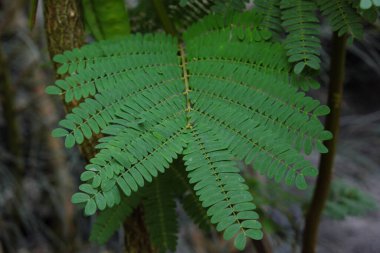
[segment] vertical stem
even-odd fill
[[[175,35],[177,34],[176,30],[168,15],[165,7],[162,1],[160,0],[153,0],[154,5],[156,9],[156,11],[160,19],[162,24],[165,31],[170,34]]]
[[[314,253],[316,249],[319,223],[321,218],[322,212],[329,194],[330,185],[332,180],[334,159],[336,151],[336,147],[339,130],[339,124],[345,72],[345,62],[347,38],[349,38],[345,35],[340,37],[334,32],[332,40],[332,47],[330,69],[330,79],[328,97],[328,104],[332,112],[326,118],[325,128],[333,134],[333,139],[324,142],[329,151],[328,153],[322,154],[319,167],[319,175],[317,179],[316,186],[313,195],[312,201],[307,214],[305,223],[305,227],[303,235],[303,253]]]

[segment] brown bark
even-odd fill
[[[128,220],[124,223],[125,237],[125,253],[152,253],[157,251],[151,245],[148,232],[144,223],[143,217],[144,215],[142,206],[139,206],[134,212]]]
[[[44,9],[45,27],[47,36],[48,48],[50,55],[52,56],[82,45],[84,41],[84,29],[79,16],[78,6],[76,1],[66,1],[44,0]],[[73,184],[70,182],[72,179],[68,171],[62,165],[55,169],[55,182],[61,194],[61,199],[63,211],[62,224],[56,228],[66,244],[66,248],[60,250],[68,252],[75,252],[75,247],[74,243],[76,226],[75,228],[73,205],[70,202],[71,195],[73,192]],[[63,150],[63,146],[61,142],[49,135],[47,141],[51,150]],[[52,114],[51,109],[52,104],[48,99],[40,109],[42,115],[48,116]],[[63,159],[64,154],[61,152],[58,153],[54,152],[52,158],[56,161]],[[74,104],[66,104],[65,108],[68,112],[73,108]],[[84,152],[82,153],[89,159],[88,155]],[[63,76],[57,76],[57,78],[63,78]],[[58,66],[54,64],[55,70]],[[40,90],[39,92],[44,92]]]
[[[47,35],[49,53],[52,56],[74,48],[80,47],[84,42],[84,30],[79,8],[78,1],[72,0],[44,0],[45,27]],[[143,222],[142,207],[139,207],[124,224],[125,232],[125,244],[126,252],[150,253],[154,251],[151,246],[146,228]],[[92,140],[84,142],[80,147],[82,154],[88,162],[96,153],[94,148],[97,138],[93,138]],[[68,112],[77,105],[77,101],[69,104],[65,104],[65,108]],[[64,76],[57,76],[57,78],[64,78]],[[55,63],[54,68],[58,67]]]
[[[305,227],[303,235],[303,253],[315,253],[317,244],[318,230],[322,213],[329,194],[330,186],[332,180],[334,159],[336,151],[336,147],[339,130],[339,124],[345,71],[345,61],[347,36],[340,37],[334,32],[332,42],[331,60],[330,67],[330,79],[328,97],[328,105],[332,112],[326,117],[325,129],[330,131],[333,135],[333,139],[323,142],[330,152],[322,154],[319,167],[319,173],[311,204],[306,217]]]

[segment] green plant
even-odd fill
[[[102,211],[95,225],[91,238],[104,243],[140,202],[148,208],[145,217],[151,240],[162,251],[175,249],[177,225],[173,216],[175,212],[174,198],[180,198],[191,217],[204,227],[208,226],[206,215],[227,240],[233,238],[237,249],[244,249],[247,238],[261,239],[262,233],[254,200],[236,166],[236,161],[243,160],[259,172],[278,182],[284,181],[301,189],[307,186],[305,177],[317,175],[317,170],[302,155],[311,153],[314,148],[323,154],[328,151],[322,142],[331,138],[331,132],[325,131],[317,117],[328,114],[329,108],[299,91],[319,86],[304,69],[308,67],[315,70],[319,69],[319,40],[315,31],[317,27],[316,6],[312,1],[256,1],[258,9],[240,14],[210,15],[186,29],[181,39],[161,34],[133,35],[123,39],[98,42],[54,56],[54,60],[61,65],[57,73],[70,75],[47,89],[48,93],[64,96],[66,102],[80,102],[52,134],[57,137],[65,137],[66,146],[71,147],[99,134],[104,135],[97,146],[98,153],[82,173],[80,191],[73,196],[72,201],[83,206],[86,215],[92,215],[98,210]],[[360,25],[345,22],[353,12],[356,19],[360,14],[351,2],[339,1],[334,5],[319,0],[318,5],[325,15],[331,19],[333,28],[341,35],[350,34],[358,37]],[[284,44],[280,40],[283,29],[289,32]],[[160,16],[164,25],[170,26],[162,10]]]
[[[271,1],[256,0],[257,9],[263,17],[263,27],[272,31],[275,38],[281,38],[284,29],[287,33],[284,45],[287,50],[288,60],[294,64],[294,72],[299,73],[303,72],[306,66],[306,72],[312,72],[320,69],[320,49],[321,45],[319,37],[319,21],[316,13],[319,8],[323,16],[327,18],[333,30],[340,36],[347,35],[353,38],[361,38],[363,31],[363,22],[366,18],[373,22],[377,16],[375,6],[370,6],[365,10],[361,10],[358,5],[358,1],[350,0],[342,0],[336,1],[320,0],[316,1],[306,0],[269,0]]]
[[[325,131],[317,118],[329,112],[328,108],[297,90],[298,82],[302,83],[302,77],[293,75],[284,50],[280,44],[267,41],[264,31],[256,28],[261,20],[253,12],[230,16],[225,22],[217,22],[222,18],[216,15],[208,17],[191,27],[184,33],[182,42],[164,34],[131,36],[121,40],[99,42],[55,56],[54,60],[62,65],[57,72],[71,74],[64,80],[58,80],[55,85],[47,88],[47,93],[63,95],[67,101],[85,99],[60,122],[61,128],[54,130],[53,136],[64,137],[66,146],[71,147],[101,132],[107,136],[99,139],[98,152],[81,176],[83,183],[72,199],[73,203],[84,204],[85,215],[93,215],[97,209],[121,208],[130,210],[133,206],[119,205],[122,199],[121,193],[130,199],[143,189],[152,187],[147,195],[147,202],[153,209],[160,210],[159,203],[166,206],[161,217],[171,216],[174,206],[165,194],[161,203],[156,201],[161,190],[153,194],[154,187],[165,188],[159,177],[181,153],[185,162],[188,180],[218,231],[224,231],[224,239],[235,238],[235,246],[242,250],[245,246],[246,238],[261,239],[262,233],[252,196],[240,175],[235,160],[242,160],[270,178],[304,189],[306,185],[305,177],[317,175],[317,170],[300,154],[301,150],[310,155],[314,145],[319,152],[327,152],[321,141],[331,138],[331,134]],[[161,247],[171,249],[175,237],[169,236],[155,240],[156,236],[175,234],[176,226],[160,224],[166,220],[149,217],[148,211],[146,219],[155,226],[175,231],[159,231],[151,229],[153,242],[161,242]],[[153,186],[145,186],[152,181]]]

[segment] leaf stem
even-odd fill
[[[329,152],[321,155],[319,169],[319,173],[313,195],[312,201],[306,216],[305,227],[303,234],[303,253],[314,253],[316,250],[318,231],[321,215],[328,197],[333,174],[333,167],[339,129],[339,124],[345,72],[346,47],[348,36],[344,35],[340,37],[334,31],[332,40],[332,44],[330,72],[330,79],[328,95],[328,104],[332,112],[326,117],[325,129],[331,132],[334,137],[330,140],[324,142],[325,146],[328,148]]]
[[[189,96],[189,94],[191,91],[189,87],[188,76],[189,78],[186,67],[186,58],[183,44],[179,44],[179,49],[180,53],[182,70],[183,78],[185,86],[185,90],[183,94],[185,95],[186,99],[186,111],[188,114],[191,110],[191,104]],[[187,116],[187,123],[186,128],[192,128],[189,116]]]

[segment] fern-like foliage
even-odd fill
[[[151,241],[155,247],[159,248],[160,252],[175,251],[177,240],[178,224],[176,214],[175,191],[171,190],[173,186],[170,181],[170,174],[168,173],[156,179],[146,188],[146,194],[147,198],[143,201],[145,211],[144,216]]]
[[[118,230],[123,222],[132,212],[139,202],[139,197],[137,194],[130,197],[122,197],[122,201],[117,205],[102,212],[100,214],[96,219],[96,220],[91,231],[90,240],[98,243],[103,244],[108,241],[108,240],[116,230]]]
[[[328,113],[329,109],[315,100],[298,91],[297,77],[292,73],[292,67],[287,60],[286,51],[280,44],[267,41],[254,24],[246,25],[244,19],[248,14],[238,14],[228,17],[208,18],[189,28],[181,41],[167,35],[136,35],[120,40],[95,43],[57,56],[53,59],[62,64],[58,72],[71,75],[48,88],[47,92],[64,96],[66,101],[81,100],[78,106],[59,123],[61,127],[52,132],[56,136],[65,137],[66,146],[70,147],[100,132],[106,136],[99,140],[98,153],[90,162],[81,178],[83,183],[73,198],[74,202],[85,205],[85,214],[89,215],[120,203],[120,193],[131,197],[147,187],[151,189],[149,195],[158,194],[156,199],[147,200],[146,205],[161,208],[163,218],[173,215],[174,207],[172,196],[166,196],[168,189],[157,177],[166,172],[173,160],[182,154],[190,182],[197,197],[218,231],[223,232],[225,240],[233,238],[237,249],[244,249],[247,238],[262,239],[261,227],[255,208],[254,200],[236,166],[236,160],[244,160],[246,164],[253,164],[254,169],[278,182],[284,182],[302,189],[307,186],[306,176],[316,176],[317,170],[304,158],[303,153],[310,154],[314,146],[320,152],[328,152],[322,142],[332,136],[324,129],[317,117]],[[172,249],[176,224],[172,222],[148,219],[147,223],[158,224],[150,229],[153,241],[167,240],[166,248]],[[215,23],[215,19],[226,21]],[[145,185],[153,181],[151,186]]]
[[[271,30],[273,32],[278,35],[282,33],[283,29],[281,23],[281,13],[280,4],[281,0],[256,0],[254,1],[255,5],[255,8],[258,12],[263,18],[263,23],[262,21],[261,26],[265,29]]]
[[[287,50],[288,60],[293,64],[294,72],[298,74],[307,69],[312,72],[320,69],[320,51],[321,45],[319,37],[319,21],[316,14],[318,8],[328,20],[334,32],[341,36],[345,35],[350,36],[350,39],[362,37],[363,27],[362,23],[364,19],[370,22],[374,22],[377,16],[377,12],[371,0],[366,0],[361,2],[350,0],[339,0],[335,1],[323,0],[314,1],[308,0],[272,0],[268,1],[254,0],[255,8],[262,17],[263,21],[259,26],[264,29],[270,29],[274,34],[272,40],[281,41],[283,29],[287,32],[287,36],[283,42]]]
[[[343,0],[330,1],[328,0],[318,0],[317,2],[323,15],[327,17],[331,26],[332,26],[333,31],[337,32],[339,36],[345,35],[346,34],[353,37],[358,38],[362,37],[363,31],[362,20],[359,13],[355,10],[353,6],[351,1]]]
[[[321,43],[319,37],[319,28],[318,19],[316,16],[317,5],[312,1],[300,0],[281,0],[282,17],[283,21],[282,25],[285,27],[289,34],[288,34],[284,43],[289,57],[289,62],[295,62],[294,72],[298,74],[301,73],[305,66],[309,67],[316,70],[320,69],[320,59],[319,59]]]

